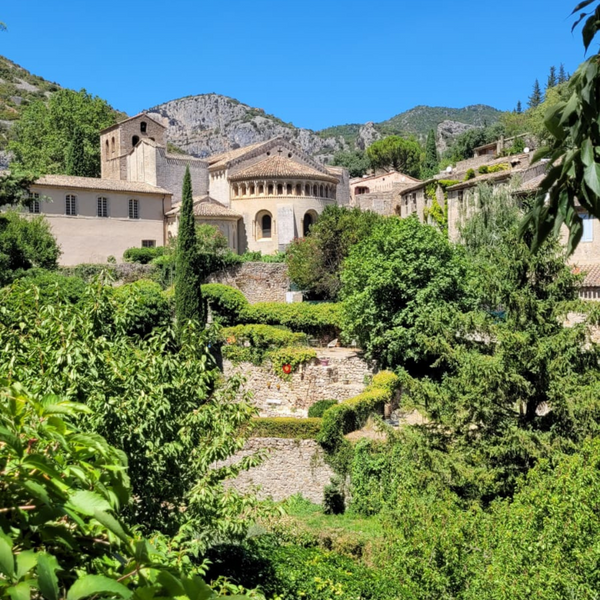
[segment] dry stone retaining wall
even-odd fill
[[[246,362],[235,365],[228,360],[224,360],[224,375],[226,379],[235,374],[246,377],[245,391],[252,391],[254,404],[259,408],[261,417],[306,417],[309,407],[318,400],[327,399],[345,400],[354,397],[365,389],[365,376],[369,377],[375,373],[374,367],[367,362],[357,350],[343,348],[317,349],[317,359],[298,367],[297,371],[291,374],[290,380],[286,381],[273,372],[270,363],[257,366]]]
[[[207,283],[219,283],[233,287],[241,291],[251,304],[262,302],[286,302],[286,293],[289,289],[290,281],[286,263],[280,263],[246,262],[223,271],[213,274],[207,279]]]
[[[323,500],[323,489],[330,481],[334,471],[323,461],[324,454],[322,448],[313,440],[296,440],[276,438],[251,438],[247,443],[243,450],[218,466],[235,464],[244,457],[255,453],[260,450],[267,450],[268,458],[260,465],[242,473],[236,478],[226,484],[241,492],[248,492],[260,486],[258,496],[263,499],[270,498],[278,502],[296,494],[300,494],[312,502],[321,504]]]

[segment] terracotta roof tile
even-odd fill
[[[172,194],[165,189],[141,182],[135,182],[119,180],[97,178],[60,175],[46,175],[36,180],[35,185],[76,189],[80,189],[106,191],[114,191],[140,193],[148,193],[170,195]]]
[[[273,178],[296,177],[308,178],[328,181],[334,183],[339,183],[338,178],[328,173],[316,169],[307,165],[299,163],[286,157],[278,156],[271,156],[242,170],[234,175],[230,176],[230,180],[235,181],[254,178]]]
[[[268,140],[268,141],[256,143],[251,145],[210,156],[206,158],[211,168],[217,168],[226,166],[228,162],[244,155],[258,148],[271,142],[273,140]]]
[[[594,264],[592,265],[586,265],[579,267],[574,268],[573,270],[576,274],[579,273],[584,273],[584,279],[580,286],[585,287],[600,287],[600,264]]]
[[[211,197],[207,196],[203,196],[194,198],[194,206],[193,204],[194,215],[200,217],[211,217],[215,218],[219,217],[234,218],[241,218],[241,215],[230,209]],[[179,204],[165,214],[169,216],[178,214],[181,208],[181,204]]]

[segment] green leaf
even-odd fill
[[[32,480],[26,480],[23,484],[23,486],[35,499],[40,500],[45,504],[52,505],[52,502],[49,496],[47,490],[43,486],[36,482]]]
[[[572,10],[571,16],[580,10],[591,4],[591,3],[595,1],[596,0],[585,0],[581,2]]]
[[[115,535],[122,541],[128,545],[130,541],[121,524],[117,519],[110,514],[106,512],[99,510],[94,510],[94,518],[107,528],[111,532]]]
[[[89,516],[94,516],[95,511],[103,511],[110,510],[111,507],[107,500],[95,492],[89,491],[77,491],[69,497],[69,503],[76,510],[82,514]]]
[[[31,596],[31,588],[29,582],[23,582],[11,587],[6,590],[11,599],[12,600],[29,600]]]
[[[581,147],[581,155],[583,163],[587,168],[594,163],[594,149],[591,140],[589,139],[585,139]]]
[[[58,568],[58,564],[55,557],[46,553],[39,553],[37,558],[38,564],[37,572],[38,574],[38,582],[39,588],[43,596],[47,600],[58,600],[58,581],[55,572]]]
[[[590,189],[596,196],[600,196],[600,165],[595,163],[591,165],[584,168],[584,180],[586,184]]]
[[[9,578],[13,577],[15,573],[14,565],[15,563],[12,551],[12,541],[4,532],[0,532],[0,571]]]
[[[185,591],[181,581],[166,571],[161,571],[157,578],[157,582],[163,586],[167,590],[170,595],[175,597],[184,595]]]
[[[99,575],[85,575],[79,579],[72,585],[67,594],[67,600],[80,600],[93,595],[104,594],[116,595],[125,599],[131,597],[132,592],[123,585],[116,581],[107,577]]]
[[[17,554],[16,559],[16,566],[17,564],[16,573],[17,579],[20,579],[27,573],[36,566],[37,562],[37,556],[35,552],[30,550]]]
[[[201,577],[195,576],[196,577],[183,579],[183,586],[188,597],[192,600],[206,600],[214,594],[213,590],[207,585]]]

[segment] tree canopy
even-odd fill
[[[373,169],[393,169],[397,171],[414,177],[418,177],[420,173],[420,162],[422,149],[419,143],[413,139],[407,139],[397,136],[389,136],[385,138],[377,141],[367,148],[367,155]]]

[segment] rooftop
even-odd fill
[[[579,267],[574,268],[573,270],[576,274],[580,273],[584,273],[584,279],[581,285],[583,287],[600,287],[600,264],[594,264],[592,265],[586,265]]]
[[[225,167],[227,163],[271,142],[273,140],[268,140],[268,141],[256,143],[251,145],[240,148],[227,151],[223,153],[217,154],[206,158],[211,168],[216,168]]]
[[[231,176],[229,180],[236,181],[255,178],[284,178],[284,177],[317,179],[334,183],[339,183],[339,179],[331,174],[316,169],[283,156],[271,156],[246,168]]]
[[[133,116],[125,119],[119,122],[100,131],[100,134],[111,130],[118,127],[123,124],[130,121],[143,117],[152,121],[162,127],[166,128],[165,126],[154,118],[143,112]]]
[[[36,180],[34,185],[72,189],[79,189],[103,191],[127,192],[153,194],[172,195],[168,190],[145,183],[119,180],[63,175],[46,175]]]
[[[242,216],[209,196],[202,196],[200,197],[194,197],[193,210],[195,216],[209,218],[234,218],[238,219]],[[165,214],[168,216],[176,215],[180,212],[181,204],[179,204]]]

